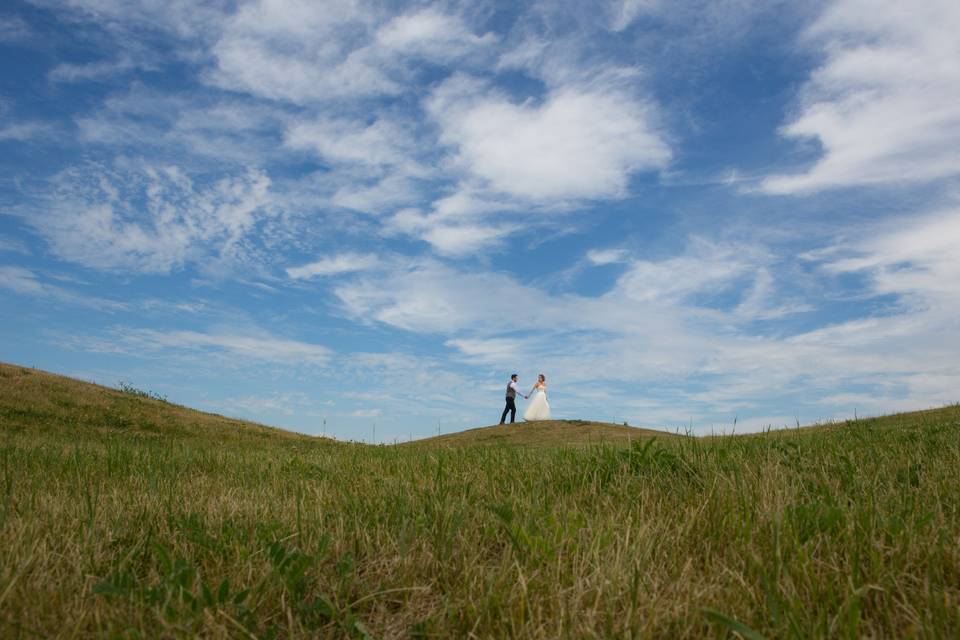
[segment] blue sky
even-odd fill
[[[123,380],[176,402],[307,432],[357,439],[391,441],[491,423],[499,416],[506,377],[515,370],[528,385],[541,370],[548,376],[555,415],[675,429],[739,431],[960,401],[960,7],[954,1],[710,2],[691,1],[369,3],[346,1],[163,2],[152,0],[12,1],[0,12],[0,359],[114,385]]]

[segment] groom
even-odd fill
[[[500,420],[500,425],[504,424],[508,411],[510,414],[510,423],[515,423],[515,419],[516,409],[515,400],[518,394],[522,395],[517,386],[518,374],[512,374],[506,389],[506,395],[505,400],[506,404]]]

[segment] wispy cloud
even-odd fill
[[[806,41],[826,56],[823,64],[814,71],[802,90],[798,114],[782,130],[788,137],[815,140],[823,151],[810,169],[796,174],[770,176],[761,187],[769,193],[806,193],[834,187],[926,181],[960,174],[960,66],[952,62],[960,58],[960,6],[953,2],[936,0],[907,4],[891,1],[841,0],[830,5],[806,33]]]
[[[80,64],[70,63],[61,63],[49,71],[48,78],[54,82],[78,82],[93,81],[105,79],[113,79],[122,73],[137,69],[152,69],[153,65],[143,60],[138,60],[131,56],[125,54],[117,58]]]
[[[490,32],[480,35],[473,33],[466,23],[458,16],[442,13],[435,6],[396,16],[377,30],[375,39],[378,45],[390,52],[448,62],[452,58],[461,58],[497,42],[497,36]]]
[[[379,417],[383,415],[383,411],[380,409],[358,409],[350,412],[347,415],[351,417],[360,418],[374,418]]]
[[[317,277],[330,276],[367,270],[376,267],[380,262],[379,257],[373,254],[344,253],[323,258],[317,261],[296,267],[287,268],[286,272],[289,277],[295,279],[307,279]]]
[[[323,403],[303,392],[273,392],[259,395],[230,397],[217,404],[225,411],[236,413],[237,409],[257,415],[274,415],[319,417],[324,415],[324,408],[329,414],[330,402]]]
[[[0,141],[28,141],[34,139],[47,137],[55,131],[56,127],[50,123],[33,120],[23,120],[25,121],[11,122],[6,124],[0,128]]]
[[[30,255],[30,250],[25,242],[17,238],[0,235],[0,252],[16,253],[24,255]]]
[[[876,295],[892,294],[903,296],[909,302],[949,312],[960,311],[960,253],[956,249],[960,240],[960,208],[952,207],[929,214],[878,223],[876,232],[864,238],[835,247],[828,253],[823,268],[832,273],[864,272],[870,275],[873,290]]]
[[[0,287],[16,294],[24,295],[52,302],[91,308],[109,312],[128,309],[129,304],[106,299],[98,296],[82,294],[44,281],[40,275],[31,270],[16,266],[0,266]]]
[[[395,16],[385,23],[377,12],[368,11],[357,3],[337,1],[320,6],[305,2],[279,4],[260,0],[246,5],[229,18],[222,34],[212,49],[218,66],[208,77],[216,84],[270,98],[305,103],[358,96],[395,95],[403,92],[408,60],[427,57],[448,62],[492,42],[492,37],[474,35],[457,16],[444,14],[434,9],[425,9]],[[282,67],[284,74],[273,73]]]
[[[628,252],[622,249],[591,249],[586,253],[586,258],[591,264],[599,266],[625,262],[628,257]]]
[[[615,0],[609,3],[610,17],[610,28],[614,31],[621,31],[626,28],[639,16],[645,12],[649,12],[660,5],[660,0]]]
[[[33,30],[27,22],[18,16],[0,16],[0,42],[7,43],[19,43],[31,39],[35,35]]]
[[[299,119],[288,125],[284,134],[284,144],[286,148],[311,152],[331,167],[331,171],[323,179],[329,186],[331,205],[363,212],[378,213],[411,203],[422,197],[422,182],[437,175],[422,158],[430,149],[424,149],[421,127],[409,119],[389,114],[381,114],[371,122],[352,118],[317,115],[307,119]]]
[[[95,165],[65,171],[55,178],[44,207],[26,219],[61,258],[93,268],[109,270],[133,268],[145,273],[167,273],[203,256],[213,255],[219,260],[242,260],[251,247],[245,243],[247,235],[267,214],[269,178],[259,170],[224,178],[203,187],[196,186],[190,176],[176,166],[154,166],[144,163],[126,163],[110,168]]]
[[[250,361],[293,365],[297,364],[324,365],[330,360],[333,351],[322,345],[280,337],[261,329],[214,328],[205,331],[185,330],[172,330],[168,331],[118,326],[113,328],[109,334],[97,336],[73,336],[69,342],[75,348],[143,357],[164,352],[197,356],[208,354],[228,356],[234,365]]]

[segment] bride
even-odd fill
[[[528,395],[532,397],[524,412],[523,417],[524,421],[539,421],[552,419],[546,393],[547,387],[544,374],[540,374],[537,381]]]

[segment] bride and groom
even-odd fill
[[[501,416],[500,425],[504,424],[508,413],[510,414],[510,423],[515,423],[516,407],[515,402],[517,395],[521,395],[527,400],[532,394],[533,398],[527,406],[522,417],[526,421],[539,421],[552,419],[546,393],[547,386],[544,374],[539,374],[537,384],[536,382],[528,395],[522,395],[517,385],[519,378],[518,374],[513,374],[507,386],[505,399],[506,405]]]

